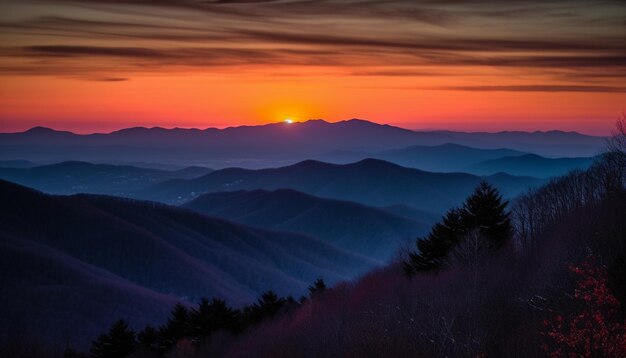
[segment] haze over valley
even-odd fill
[[[626,2],[610,0],[446,0],[2,0],[0,8],[0,358],[353,358],[433,357],[438,358],[626,358],[626,215]]]

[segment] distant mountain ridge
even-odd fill
[[[584,170],[590,167],[594,163],[595,157],[573,158],[546,158],[533,154],[526,154],[521,156],[505,157],[488,160],[473,164],[467,167],[468,172],[486,175],[492,174],[500,172],[505,172],[514,175],[528,175],[543,178],[558,176],[563,175],[574,169]]]
[[[340,151],[327,154],[319,157],[333,163],[344,164],[368,158],[373,158],[383,160],[403,166],[434,172],[461,172],[479,175],[490,175],[502,172],[518,176],[530,176],[542,178],[546,178],[563,175],[574,169],[585,169],[591,165],[596,157],[548,158],[533,154],[504,148],[494,149],[481,149],[450,143],[434,146],[412,146],[405,148],[374,153]]]
[[[528,132],[470,133],[443,131],[416,131],[355,119],[332,123],[321,120],[311,120],[294,124],[278,123],[254,126],[231,127],[222,129],[210,128],[206,129],[129,128],[105,134],[101,133],[81,135],[39,127],[21,133],[0,133],[0,160],[22,159],[41,162],[75,160],[109,162],[123,158],[130,162],[156,162],[206,166],[218,168],[237,166],[256,168],[289,164],[335,151],[379,152],[417,145],[432,146],[450,143],[483,149],[505,148],[548,156],[590,156],[599,154],[604,148],[605,138],[585,135],[573,132],[550,131],[546,132]]]
[[[367,159],[359,162],[343,165],[332,164],[311,160],[280,168],[253,170],[237,168],[218,170],[201,177],[189,180],[171,180],[158,184],[136,193],[137,197],[174,204],[180,204],[206,193],[228,191],[263,189],[268,190],[289,189],[324,198],[352,201],[371,206],[389,206],[401,204],[408,205],[414,208],[439,213],[459,204],[481,180],[486,180],[497,186],[506,197],[512,197],[531,186],[540,184],[543,180],[527,177],[516,177],[504,174],[484,177],[461,173],[434,173],[403,167],[384,161],[372,159]]]
[[[167,171],[163,170],[142,168],[131,166],[100,164],[72,161],[47,165],[22,168],[0,168],[0,178],[50,193],[55,194],[65,194],[88,193],[132,197],[133,192],[147,186],[170,179],[177,178],[189,179],[210,173],[212,169],[201,167],[188,167],[183,169]]]
[[[0,161],[0,167],[5,168],[29,168],[33,167],[38,166],[38,164],[30,161],[24,160],[8,160],[4,161]]]
[[[438,172],[460,172],[469,165],[491,159],[495,159],[503,157],[521,156],[528,153],[504,148],[490,149],[480,149],[452,143],[446,143],[439,145],[432,146],[420,145],[415,145],[404,148],[372,153],[354,152],[339,152],[329,153],[319,157],[322,160],[327,160],[333,163],[344,164],[361,160],[368,158],[384,160],[399,165],[427,171]]]
[[[346,201],[320,198],[289,189],[279,189],[274,191],[261,190],[222,192],[203,195],[183,206],[185,207],[212,216],[254,226],[303,233],[319,238],[347,251],[355,252],[382,262],[388,261],[400,248],[413,243],[415,237],[425,234],[430,228],[431,222],[420,222],[418,218],[411,220],[398,216],[382,209],[370,207]]]

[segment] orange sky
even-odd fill
[[[445,7],[429,1],[365,2],[358,0],[235,2],[196,3],[187,1],[162,1],[159,6],[130,1],[122,4],[112,0],[81,2],[46,0],[10,1],[0,4],[0,22],[4,29],[0,36],[0,131],[20,131],[38,125],[81,132],[108,131],[130,126],[217,127],[274,122],[290,117],[297,121],[320,117],[331,121],[359,118],[417,129],[486,130],[570,130],[607,135],[616,119],[626,110],[626,33],[621,16],[626,9],[622,2],[606,1],[535,2],[517,1],[506,4],[488,0],[460,2],[450,1]]]

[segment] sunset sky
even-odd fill
[[[442,1],[376,0],[137,0],[133,1],[111,0],[1,0],[0,5],[0,132],[19,131],[38,125],[80,132],[108,131],[131,126],[197,127],[202,128],[276,122],[288,118],[300,121],[315,117],[331,121],[359,118],[416,129],[487,130],[570,130],[605,135],[626,109],[626,1],[550,1],[446,0]]]

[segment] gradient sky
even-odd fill
[[[487,130],[536,130],[559,129],[606,135],[626,108],[626,1],[476,0],[201,0],[76,0],[1,0],[0,7],[0,131],[19,131],[38,125],[81,132],[108,131],[128,126],[205,127],[268,123],[290,118],[297,120],[322,118],[333,121],[355,117],[417,129]]]

